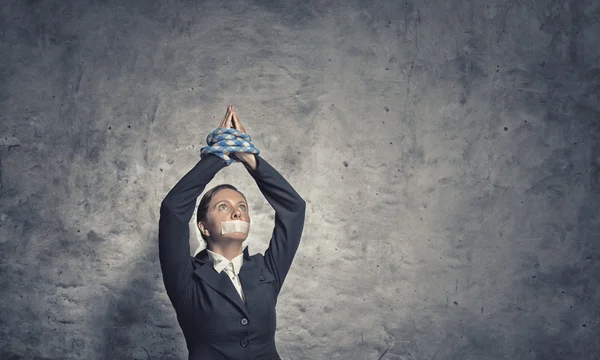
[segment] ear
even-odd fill
[[[203,222],[199,222],[198,224],[198,228],[202,234],[209,237],[210,235],[210,234],[209,230],[208,230]]]

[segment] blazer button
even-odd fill
[[[248,320],[246,318],[242,318],[244,319],[241,319],[241,324],[245,326],[246,325],[248,324]]]
[[[264,281],[267,279],[265,277],[261,275],[260,277],[260,281]]]
[[[240,344],[242,347],[246,347],[248,345],[249,341],[245,338],[240,342]]]

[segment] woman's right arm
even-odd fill
[[[175,307],[183,304],[185,297],[185,292],[191,279],[192,269],[192,259],[190,254],[189,237],[189,223],[195,209],[196,201],[207,185],[214,177],[219,170],[226,166],[225,162],[217,156],[212,154],[207,154],[179,181],[167,195],[162,202],[160,210],[159,231],[159,256],[163,279],[168,296]]]

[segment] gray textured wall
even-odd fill
[[[163,287],[157,252],[158,205],[171,187],[196,163],[207,134],[216,127],[231,103],[264,157],[288,179],[308,203],[304,237],[278,302],[277,348],[284,359],[600,359],[600,141],[600,2],[593,0],[476,1],[470,0],[390,1],[128,1],[106,0],[37,1],[3,0],[0,21],[0,254],[0,359],[185,359],[186,345]],[[273,211],[240,163],[222,170],[209,186],[229,181],[248,195],[254,225],[248,240],[251,253],[264,252],[273,226]],[[199,244],[195,235],[190,241],[193,251]]]

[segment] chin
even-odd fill
[[[224,238],[227,239],[233,240],[244,241],[247,239],[248,235],[244,233],[231,233],[229,234],[223,235]]]

